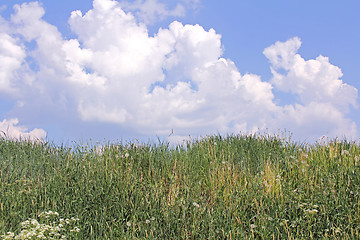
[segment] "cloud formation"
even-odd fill
[[[278,42],[264,50],[264,54],[269,60],[271,64],[271,69],[273,76],[272,83],[280,90],[290,92],[299,96],[300,99],[303,104],[309,104],[312,102],[323,102],[332,103],[340,109],[344,107],[348,109],[349,105],[356,107],[358,102],[356,101],[358,92],[354,87],[348,85],[341,80],[342,72],[340,68],[331,64],[328,58],[321,55],[316,58],[307,61],[302,58],[297,52],[301,45],[301,41],[297,36],[283,43],[282,42]],[[285,75],[278,72],[279,68],[287,72]]]
[[[331,64],[328,58],[320,56],[315,59],[305,60],[297,53],[302,41],[296,37],[284,42],[278,42],[264,50],[264,54],[269,60],[273,78],[268,82],[253,74],[241,74],[233,61],[224,58],[220,35],[213,29],[206,30],[198,25],[185,25],[176,21],[170,24],[168,28],[161,29],[153,36],[149,36],[145,18],[146,14],[165,16],[180,14],[180,7],[170,11],[157,0],[135,1],[130,5],[111,0],[94,0],[92,9],[85,13],[78,11],[72,12],[68,22],[77,39],[65,39],[56,27],[43,20],[44,9],[37,1],[14,6],[14,13],[9,21],[0,18],[0,99],[10,95],[17,104],[8,115],[21,116],[32,122],[40,121],[59,122],[72,122],[78,125],[82,122],[109,123],[133,130],[134,134],[155,135],[168,135],[173,128],[176,135],[184,136],[191,135],[195,136],[217,133],[253,132],[266,129],[273,131],[285,128],[293,132],[300,139],[318,137],[322,135],[357,137],[357,125],[345,116],[353,107],[357,107],[357,89],[342,82],[341,69]],[[298,96],[299,102],[283,106],[278,105],[275,100],[273,88]],[[136,12],[146,8],[144,17],[140,17]],[[152,5],[164,6],[151,13]]]
[[[8,139],[14,140],[23,140],[38,141],[42,141],[44,140],[46,136],[46,132],[44,130],[36,128],[30,131],[25,127],[23,126],[18,126],[19,120],[15,118],[16,119],[8,119],[10,120],[4,119],[4,120],[0,122],[0,132],[2,136],[0,137],[4,137]]]
[[[340,68],[331,64],[328,58],[320,55],[316,59],[304,60],[297,52],[301,45],[301,41],[297,36],[285,42],[277,42],[273,45],[265,49],[263,53],[269,60],[271,64],[271,71],[273,75],[271,82],[276,88],[282,91],[289,92],[298,97],[300,102],[293,105],[284,106],[282,120],[280,120],[281,126],[289,126],[289,129],[301,129],[304,131],[303,138],[325,134],[332,136],[355,138],[357,135],[357,125],[345,116],[349,111],[351,106],[357,108],[357,102],[358,90],[352,86],[345,83],[341,80],[342,73]]]

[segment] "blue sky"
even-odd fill
[[[179,141],[189,136],[195,137],[219,133],[252,133],[258,131],[267,131],[275,134],[285,130],[291,132],[295,140],[312,142],[324,136],[358,140],[360,119],[358,97],[360,56],[360,18],[356,12],[360,6],[359,1],[284,1],[256,1],[178,0],[174,1],[146,0],[122,1],[100,0],[55,1],[45,0],[36,2],[11,0],[0,0],[0,42],[0,101],[0,130],[13,137],[45,138],[50,141],[59,142],[97,140],[124,140],[166,138],[171,133],[170,141]]]

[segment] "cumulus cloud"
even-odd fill
[[[0,91],[11,93],[15,92],[13,81],[17,81],[16,80],[17,71],[21,68],[23,62],[26,55],[25,51],[22,47],[18,45],[16,39],[12,37],[8,34],[4,32],[0,32]]]
[[[28,122],[64,122],[78,126],[82,123],[114,124],[146,136],[167,135],[174,129],[173,138],[190,135],[194,136],[219,133],[253,132],[266,129],[275,130],[286,128],[302,137],[319,137],[323,134],[357,136],[357,126],[346,115],[357,103],[357,89],[344,83],[341,79],[342,75],[340,68],[331,64],[328,58],[321,56],[315,59],[305,60],[297,52],[301,45],[301,40],[295,37],[285,42],[278,42],[264,50],[264,54],[270,61],[273,79],[269,82],[254,74],[241,74],[232,60],[224,58],[220,35],[213,29],[207,30],[198,25],[184,25],[176,20],[167,28],[161,29],[153,36],[149,36],[146,21],[135,13],[131,13],[124,3],[111,0],[94,0],[92,9],[85,13],[78,11],[72,12],[68,22],[72,31],[77,37],[73,39],[65,39],[56,27],[43,20],[44,8],[37,2],[15,5],[14,13],[9,21],[0,22],[0,40],[9,47],[0,48],[0,59],[5,67],[0,69],[0,98],[11,89],[18,93],[12,97],[18,103],[8,115],[20,115]],[[273,88],[299,96],[300,102],[283,106],[276,105]],[[160,1],[134,1],[132,7],[146,3],[160,5]],[[156,11],[169,11],[164,5]],[[35,47],[26,47],[29,42],[35,43]]]
[[[38,141],[42,141],[44,140],[46,136],[46,132],[42,129],[40,129],[36,128],[30,131],[24,126],[18,126],[19,120],[16,118],[12,119],[5,119],[1,122],[0,123],[0,131],[5,138],[13,140],[23,140]]]
[[[292,130],[296,135],[297,139],[306,140],[312,142],[318,139],[322,136],[337,137],[341,138],[346,137],[349,139],[355,139],[357,136],[357,126],[351,119],[346,118],[345,114],[338,109],[331,103],[311,102],[310,104],[304,105],[298,104],[285,106],[277,121],[278,126]]]
[[[307,104],[314,102],[324,102],[331,103],[341,109],[350,105],[356,107],[357,105],[357,89],[345,83],[341,80],[342,72],[340,68],[331,64],[328,58],[321,55],[314,59],[305,61],[297,52],[301,45],[301,41],[297,36],[285,42],[278,42],[264,50],[264,54],[269,60],[271,64],[271,70],[274,76],[271,82],[280,90],[290,92],[299,96],[302,103]],[[282,74],[277,71],[280,69],[286,71],[286,74]]]
[[[357,135],[357,128],[355,123],[346,118],[345,114],[349,111],[350,107],[357,107],[358,89],[345,83],[341,79],[342,73],[340,68],[331,64],[328,58],[321,55],[314,59],[306,60],[301,57],[297,52],[301,45],[301,40],[297,36],[284,42],[277,42],[264,50],[264,55],[269,59],[273,76],[271,81],[274,86],[282,91],[289,92],[299,97],[300,102],[294,105],[285,106],[282,111],[282,120],[277,121],[281,127],[289,126],[289,129],[303,129],[302,137],[314,137],[323,134],[327,134],[331,136],[347,136],[354,139]]]

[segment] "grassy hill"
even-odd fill
[[[166,143],[140,145],[132,144],[104,144],[101,148],[83,145],[71,147],[56,146],[46,143],[16,142],[5,139],[0,139],[0,233],[4,239],[23,234],[33,235],[31,239],[37,239],[49,235],[56,239],[66,236],[70,239],[359,239],[360,223],[360,146],[353,142],[332,140],[325,143],[309,145],[295,143],[268,136],[245,135],[211,136],[188,144],[184,147],[171,147]]]

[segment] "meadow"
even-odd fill
[[[311,144],[298,143],[267,135],[232,135],[226,136],[214,135],[190,142],[182,146],[172,146],[164,141],[156,144],[114,143],[104,143],[101,147],[88,144],[80,144],[69,147],[25,141],[12,141],[5,138],[0,139],[0,233],[2,239],[63,239],[140,239],[360,239],[360,148],[358,143],[335,139]]]

